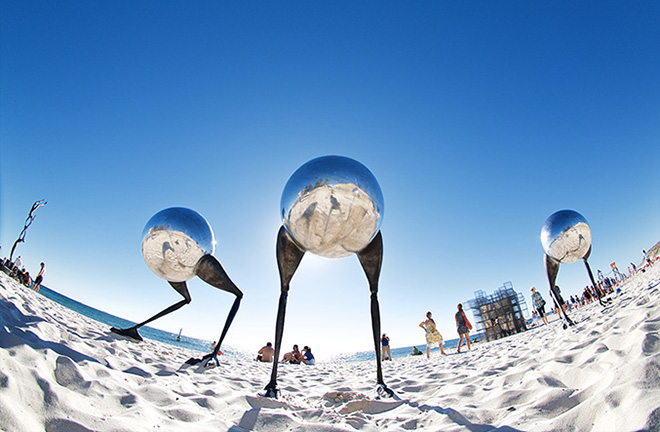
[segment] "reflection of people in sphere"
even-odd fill
[[[457,331],[460,337],[458,345],[457,350],[460,354],[460,348],[465,338],[468,350],[472,349],[469,336],[469,332],[472,327],[465,314],[462,307],[462,303],[457,305],[458,311],[455,315],[455,319],[457,327]]]
[[[381,339],[382,349],[382,355],[381,359],[384,360],[389,360],[391,361],[392,359],[389,342],[390,341],[389,336],[388,338],[384,332]]]
[[[427,358],[430,358],[430,348],[431,344],[438,343],[440,350],[442,355],[446,355],[443,348],[443,339],[440,333],[437,331],[435,323],[432,318],[432,314],[429,310],[426,315],[427,319],[418,325],[425,330],[427,343],[426,352]]]

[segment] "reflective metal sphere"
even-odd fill
[[[291,175],[283,191],[281,202],[281,214],[284,225],[295,241],[305,250],[324,257],[333,258],[343,257],[360,251],[369,244],[380,228],[384,211],[383,196],[377,181],[373,175],[364,165],[350,158],[339,156],[325,156],[311,160],[303,165]]]
[[[183,282],[195,277],[194,269],[200,258],[207,254],[213,254],[215,245],[214,235],[211,226],[204,217],[191,209],[176,207],[163,210],[154,215],[147,223],[142,234],[142,254],[147,265],[157,276],[172,282]]]
[[[571,263],[576,261],[585,257],[591,245],[591,230],[585,218],[580,214],[571,210],[561,210],[548,217],[545,222],[541,232],[541,239],[544,250],[549,256],[562,263]]]

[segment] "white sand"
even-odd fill
[[[316,366],[281,365],[278,383],[284,394],[277,400],[258,397],[270,375],[270,365],[221,356],[221,367],[201,372],[194,367],[180,368],[186,359],[200,354],[151,341],[136,343],[110,335],[108,328],[17,285],[0,272],[0,428],[9,431],[140,431],[144,430],[187,431],[380,431],[387,430],[472,431],[501,430],[550,431],[619,431],[660,430],[660,263],[651,270],[637,275],[623,286],[624,291],[605,312],[597,303],[572,314],[579,325],[564,331],[558,322],[495,342],[478,344],[470,353],[399,359],[384,364],[385,380],[396,393],[396,398],[378,400],[374,391],[375,362],[320,364]]]

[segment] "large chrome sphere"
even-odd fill
[[[296,170],[289,179],[283,191],[281,202],[281,214],[284,225],[295,241],[305,250],[324,257],[333,258],[343,257],[360,251],[369,244],[380,228],[384,209],[382,193],[375,177],[364,165],[350,158],[339,156],[324,156],[309,161]]]
[[[147,265],[157,276],[172,282],[183,282],[191,279],[195,276],[194,269],[200,258],[207,254],[213,254],[215,245],[214,234],[210,225],[205,218],[195,211],[185,208],[175,207],[163,210],[154,215],[147,223],[142,234],[142,254]]]
[[[585,257],[591,246],[591,230],[585,218],[580,214],[571,210],[562,210],[554,213],[546,219],[541,232],[541,239],[544,250],[549,256],[562,263],[571,263],[576,261]]]

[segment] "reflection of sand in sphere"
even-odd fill
[[[549,255],[562,263],[571,263],[583,258],[586,254],[591,244],[591,232],[589,227],[585,222],[580,222],[563,231],[549,246]]]
[[[201,257],[205,254],[201,247],[190,237],[182,232],[165,230],[160,227],[155,227],[150,229],[142,244],[142,251],[145,261],[151,270],[159,276],[171,282],[181,282],[186,281],[194,277],[194,270],[195,266]]]
[[[358,252],[368,245],[375,234],[377,229],[379,216],[376,212],[371,198],[355,184],[346,184],[322,185],[299,195],[299,199],[292,205],[291,209],[284,222],[287,228],[297,242],[305,249],[315,254],[330,258],[339,258]]]

